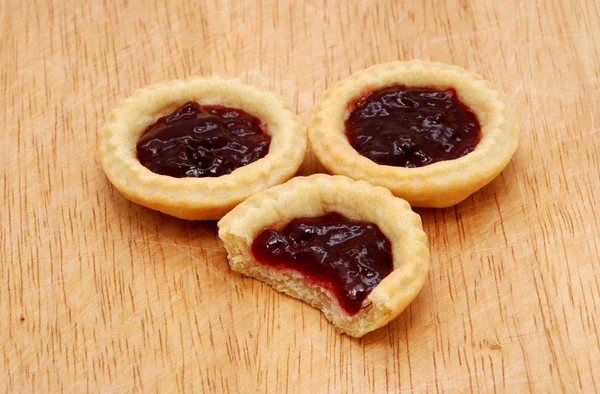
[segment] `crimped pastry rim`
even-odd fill
[[[100,141],[99,154],[102,167],[112,184],[129,199],[140,204],[180,218],[197,220],[218,219],[237,204],[258,191],[283,182],[294,176],[303,161],[307,146],[306,129],[298,118],[279,96],[237,81],[213,77],[195,77],[151,85],[140,89],[121,101],[111,113],[100,130]],[[272,138],[269,152],[265,157],[235,170],[230,174],[214,178],[176,178],[154,173],[142,165],[137,159],[135,145],[146,128],[187,101],[195,101],[203,105],[217,104],[242,109],[260,119],[262,123],[266,123]]]
[[[491,84],[478,75],[457,66],[442,63],[412,60],[379,64],[353,74],[342,80],[326,91],[312,112],[308,130],[311,148],[321,163],[332,173],[369,181],[377,185],[387,187],[397,196],[407,199],[413,206],[442,207],[453,205],[463,200],[497,176],[508,163],[518,145],[519,130],[507,98]],[[475,112],[482,127],[482,138],[474,151],[457,159],[437,162],[423,167],[409,168],[380,165],[361,155],[350,145],[345,135],[344,122],[348,115],[348,103],[363,95],[365,91],[378,89],[396,84],[409,86],[431,86],[442,89],[454,87],[462,100]]]
[[[396,197],[387,189],[375,186],[365,181],[356,181],[344,176],[320,174],[315,174],[305,177],[296,177],[285,183],[257,193],[234,208],[218,222],[219,234],[230,257],[239,251],[232,250],[228,240],[238,237],[244,240],[247,245],[251,245],[261,231],[267,228],[282,228],[295,217],[315,217],[331,212],[337,212],[352,220],[368,221],[376,224],[392,244],[392,251],[394,270],[375,287],[363,302],[363,310],[379,310],[382,314],[367,326],[357,331],[340,328],[354,336],[360,336],[384,325],[402,312],[419,293],[426,279],[429,268],[429,250],[427,246],[427,237],[423,230],[420,216],[414,212],[406,201]],[[321,201],[321,209],[314,209],[307,215],[303,206],[311,201]],[[361,312],[350,319],[355,324],[362,318]],[[256,264],[261,264],[255,260],[249,250],[246,259],[250,259]],[[298,202],[295,206],[285,203],[290,199]],[[325,206],[326,201],[334,201],[334,207]]]

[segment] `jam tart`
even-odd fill
[[[286,181],[295,175],[303,161],[307,147],[306,128],[288,106],[276,95],[236,81],[212,77],[195,77],[185,80],[177,80],[140,89],[114,109],[101,129],[100,158],[103,169],[111,182],[125,197],[134,202],[176,217],[192,220],[218,220],[236,205],[255,193]]]
[[[230,265],[233,270],[265,282],[277,290],[304,301],[323,312],[324,316],[339,330],[357,338],[388,323],[404,310],[420,291],[426,279],[429,263],[429,252],[420,217],[412,211],[407,202],[392,195],[390,191],[363,181],[355,181],[343,176],[317,174],[306,177],[297,177],[285,183],[255,194],[226,214],[218,223],[219,235],[227,251]]]
[[[311,148],[319,160],[330,173],[368,181],[376,185],[385,187],[414,206],[443,208],[459,203],[492,180],[506,167],[518,145],[519,130],[515,116],[505,95],[479,76],[454,65],[415,60],[376,65],[352,75],[327,90],[313,111],[308,127]]]

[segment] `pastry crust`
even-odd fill
[[[309,125],[309,140],[313,151],[330,173],[345,175],[355,179],[366,180],[376,185],[388,188],[395,195],[405,199],[413,206],[442,208],[457,204],[488,183],[506,167],[518,145],[519,129],[510,105],[506,97],[478,75],[456,66],[439,63],[413,60],[376,65],[351,75],[326,91],[313,111]],[[345,121],[350,113],[348,105],[368,92],[396,84],[433,87],[443,90],[453,87],[463,102],[475,113],[481,125],[482,137],[474,151],[457,159],[438,162],[417,168],[408,168],[379,165],[358,153],[349,143],[345,133]]]
[[[274,93],[263,91],[235,80],[227,80],[216,77],[195,77],[185,80],[179,80],[153,85],[139,90],[123,101],[112,111],[100,132],[100,146],[99,153],[102,166],[110,181],[128,199],[139,204],[180,218],[192,220],[209,220],[218,219],[242,201],[259,191],[284,182],[294,176],[302,163],[307,147],[306,128],[288,106]],[[137,158],[136,145],[143,132],[160,118],[169,114],[187,101],[195,101],[202,105],[222,105],[243,110],[259,118],[272,138],[268,154],[259,160],[235,170],[230,174],[214,178],[177,178],[156,174],[142,165]]]
[[[317,174],[306,177],[297,177],[283,184],[258,193],[243,202],[222,218],[218,224],[220,237],[224,243],[232,269],[246,275],[260,279],[280,291],[305,301],[317,308],[340,330],[354,337],[360,337],[386,324],[402,312],[416,296],[425,282],[429,264],[429,253],[426,236],[422,229],[421,217],[413,212],[407,202],[394,196],[386,189],[374,186],[364,181],[355,181],[343,176]],[[281,231],[293,218],[322,216],[331,212],[337,212],[350,219],[375,223],[391,243],[394,268],[366,298],[361,309],[356,315],[350,316],[340,307],[337,299],[326,290],[308,282],[302,274],[290,269],[277,269],[257,262],[251,252],[251,244],[266,227]]]

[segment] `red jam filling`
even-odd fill
[[[187,177],[216,177],[228,174],[238,168],[251,163],[263,157],[268,153],[271,137],[264,133],[259,119],[242,110],[220,106],[202,106],[194,102],[188,102],[169,115],[161,118],[148,128],[137,143],[137,155],[140,163],[155,173],[178,178]]]
[[[463,103],[459,100],[456,90],[452,88],[442,91],[425,87],[411,87],[395,85],[372,92],[357,102],[345,124],[347,136],[351,145],[357,152],[378,164],[410,168],[419,167],[441,161],[456,159],[473,151],[481,138],[481,127],[474,113]]]
[[[281,269],[290,269],[300,272],[311,282],[329,290],[337,299],[341,307],[350,315],[358,313],[365,298],[393,269],[393,262],[390,242],[375,224],[350,220],[337,213],[331,213],[324,216],[313,218],[298,218],[291,221],[281,232],[269,229],[263,230],[254,241],[251,248],[254,257],[262,264]]]

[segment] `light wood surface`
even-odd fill
[[[599,302],[600,246],[600,4],[596,1],[471,1],[268,1],[179,0],[67,1],[3,0],[0,10],[1,163],[0,392],[134,392],[411,392],[600,392]],[[358,340],[336,333],[317,310],[230,271],[213,222],[184,222],[127,202],[107,181],[96,158],[98,129],[117,100],[146,84],[194,75],[216,74],[241,80],[282,94],[304,120],[323,89],[351,73],[376,63],[414,58],[454,63],[482,74],[506,91],[518,109],[523,129],[517,154],[501,176],[459,206],[443,210],[419,209],[431,245],[432,269],[422,293],[401,316],[387,327]],[[302,170],[306,174],[319,169],[310,157]]]

